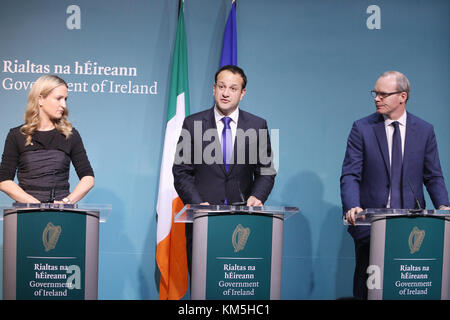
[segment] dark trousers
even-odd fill
[[[185,226],[186,246],[187,260],[189,279],[189,287],[191,287],[192,265],[192,250],[193,230],[193,223],[186,223]]]
[[[353,294],[354,298],[358,299],[362,299],[366,300],[368,291],[366,282],[368,278],[367,269],[369,265],[370,245],[370,236],[359,240],[354,239],[355,247],[355,258],[356,262],[353,281]]]

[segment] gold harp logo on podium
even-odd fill
[[[234,248],[234,252],[236,253],[244,249],[248,239],[250,232],[250,228],[245,228],[240,224],[238,224],[235,229],[232,236],[232,243]]]
[[[45,228],[42,235],[42,239],[45,250],[47,252],[55,248],[62,230],[61,226],[56,226],[51,222],[49,222]]]
[[[412,230],[409,236],[408,243],[409,243],[410,253],[413,254],[419,251],[421,247],[423,240],[425,236],[425,230],[420,230],[416,225]]]

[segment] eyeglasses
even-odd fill
[[[373,90],[371,92],[372,97],[375,98],[378,96],[383,99],[388,97],[394,94],[402,93],[404,91],[399,91],[387,93],[385,92],[380,92]]]

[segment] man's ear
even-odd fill
[[[240,101],[241,101],[246,93],[246,88],[245,88],[243,89],[242,89],[240,97]]]

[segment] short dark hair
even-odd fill
[[[243,90],[246,86],[247,82],[247,78],[244,72],[240,67],[233,65],[225,65],[218,70],[215,75],[215,82],[217,85],[217,78],[220,72],[224,71],[226,70],[231,72],[234,74],[239,74],[241,77],[243,81],[242,88]]]

